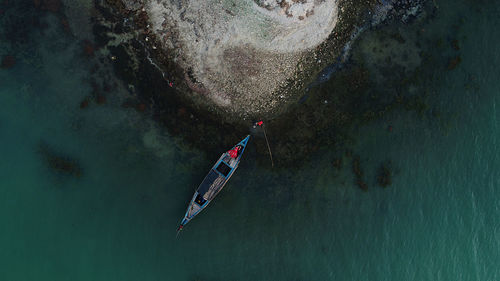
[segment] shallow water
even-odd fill
[[[334,152],[325,147],[298,171],[272,171],[253,162],[255,149],[250,146],[239,169],[225,189],[205,212],[191,222],[179,238],[175,239],[175,231],[193,191],[218,155],[206,155],[183,147],[182,143],[151,122],[148,116],[120,106],[121,101],[129,95],[124,86],[118,86],[103,106],[91,102],[88,108],[79,109],[80,102],[91,92],[89,80],[91,66],[81,52],[79,43],[68,36],[59,36],[54,17],[47,19],[53,31],[41,36],[33,34],[40,65],[21,58],[11,70],[0,70],[0,226],[0,280],[500,280],[500,250],[499,147],[498,111],[500,86],[495,82],[500,75],[497,36],[493,36],[499,23],[500,8],[498,3],[440,2],[436,17],[428,24],[426,38],[449,37],[459,38],[462,63],[453,71],[435,71],[435,80],[415,87],[431,91],[428,103],[441,112],[439,117],[398,111],[354,130],[355,152],[361,156],[369,191],[364,193],[356,186],[348,158],[339,173],[330,165]],[[57,156],[75,160],[83,173],[78,177],[53,170],[40,148],[42,143],[51,148]],[[394,172],[392,185],[385,189],[376,186],[376,166],[389,159]]]

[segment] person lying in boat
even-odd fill
[[[234,148],[228,151],[228,152],[232,159],[233,158],[237,158],[241,149],[241,146],[235,146]]]
[[[236,146],[232,149],[228,151],[230,158],[228,162],[228,164],[232,166],[235,161],[236,161],[238,157],[241,152],[241,148],[243,148],[239,145],[237,146]]]

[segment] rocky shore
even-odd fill
[[[294,26],[289,31],[282,25],[260,27],[266,30],[276,28],[281,30],[272,38],[297,43],[292,45],[266,43],[247,24],[235,29],[230,25],[224,26],[215,18],[213,26],[206,27],[206,34],[198,37],[193,18],[188,19],[187,12],[168,22],[166,15],[180,9],[169,5],[179,3],[186,9],[202,9],[181,1],[158,7],[163,2],[106,0],[91,3],[64,1],[64,6],[48,0],[26,4],[36,20],[39,14],[50,13],[49,20],[59,22],[61,30],[78,39],[81,54],[89,64],[90,70],[88,82],[92,91],[74,107],[84,110],[110,103],[151,117],[166,127],[171,135],[178,136],[178,142],[192,146],[211,154],[220,152],[251,131],[257,137],[253,138],[256,160],[269,163],[267,146],[261,131],[251,129],[252,119],[264,119],[276,166],[290,168],[299,167],[312,155],[326,147],[332,152],[333,169],[341,169],[343,162],[352,162],[352,168],[361,189],[367,188],[363,172],[363,155],[348,153],[356,141],[351,137],[350,130],[399,109],[413,111],[422,116],[431,110],[433,116],[440,116],[435,109],[430,109],[426,103],[427,92],[419,93],[415,85],[429,78],[427,70],[441,64],[444,71],[453,71],[460,66],[460,41],[450,33],[449,50],[442,50],[443,57],[427,55],[436,44],[442,48],[447,45],[443,39],[422,41],[421,37],[436,8],[432,2],[406,1],[390,1],[354,3],[350,1],[321,2],[317,5],[332,5],[335,15],[322,36],[312,36],[314,40],[294,41],[309,35],[300,34],[297,27],[302,27],[309,32],[314,24],[313,16],[318,15],[313,2],[305,1],[292,2],[256,1],[250,6],[268,17],[278,17]],[[12,11],[7,10],[6,33],[13,45],[2,54],[2,69],[10,69],[23,62],[33,62],[35,58],[10,51],[21,47],[26,40],[28,32],[16,29],[18,16]],[[385,187],[391,184],[391,171],[383,165],[377,172],[378,184]],[[228,21],[248,13],[222,10],[221,17]],[[270,71],[275,67],[283,66],[293,60],[296,65],[287,71]],[[112,67],[122,81],[109,79],[112,75],[107,66]],[[219,8],[226,4],[208,2],[201,4],[207,10],[211,3]],[[123,86],[127,89],[118,98],[116,94]],[[32,24],[45,27],[45,19]],[[387,124],[387,132],[392,133],[392,126]],[[218,90],[231,89],[226,95]],[[50,5],[59,9],[47,10]],[[221,75],[219,80],[210,75]]]
[[[173,87],[181,98],[196,107],[207,111],[230,122],[261,118],[274,118],[288,109],[290,104],[297,102],[306,86],[315,79],[321,69],[334,62],[365,20],[365,14],[374,9],[377,1],[338,1],[331,0],[273,1],[154,1],[145,0],[141,1],[102,1],[100,7],[108,12],[102,26],[129,25],[130,29],[120,31],[116,37],[130,37],[140,34],[139,40],[147,50],[147,58],[162,74],[166,85]],[[127,47],[127,54],[141,61],[136,52]],[[140,64],[136,62],[131,71],[140,72]]]
[[[330,153],[332,160],[332,171],[338,171],[349,162],[359,189],[366,190],[372,185],[364,156],[353,149],[356,142],[350,133],[368,122],[385,120],[394,111],[405,110],[443,122],[441,112],[426,102],[430,94],[418,87],[436,78],[434,71],[456,71],[461,68],[461,38],[456,35],[462,21],[451,27],[446,37],[427,28],[438,8],[432,2],[396,1],[365,5],[339,1],[337,8],[338,17],[326,39],[290,46],[279,45],[272,47],[249,37],[240,45],[230,40],[239,36],[235,33],[225,39],[233,45],[223,49],[193,48],[198,42],[181,43],[180,34],[171,34],[164,21],[156,30],[144,3],[139,1],[69,1],[43,0],[12,7],[7,1],[0,5],[5,16],[0,20],[4,26],[2,35],[9,39],[0,55],[1,71],[15,71],[17,67],[26,64],[42,67],[40,56],[29,48],[33,34],[63,36],[76,40],[75,48],[89,68],[88,76],[81,84],[89,83],[90,92],[75,105],[75,110],[88,111],[95,107],[122,107],[122,111],[135,111],[164,125],[177,142],[195,147],[211,155],[218,154],[250,131],[254,134],[251,157],[264,165],[270,165],[267,148],[262,131],[252,129],[250,119],[264,118],[276,166],[291,169],[301,166],[317,153]],[[258,86],[269,91],[246,96],[242,94],[229,97],[231,101],[239,100],[237,107],[234,102],[220,104],[220,96],[203,84],[199,66],[209,62],[202,56],[194,56],[201,49],[206,53],[221,52],[217,59],[228,59],[233,65],[231,71],[213,83],[227,83],[227,87],[238,87],[265,72],[261,62],[253,65],[253,59],[260,57],[248,48],[285,56],[296,52],[303,61],[278,91],[271,91],[272,80]],[[265,9],[264,13],[283,16],[299,24],[316,14],[309,1],[295,2],[303,4],[301,9],[271,1],[255,2],[257,9]],[[42,149],[46,161],[53,170],[77,176],[81,173],[77,162],[57,153],[49,153]],[[377,185],[384,187],[391,186],[393,174],[390,159],[380,159],[373,178]],[[268,93],[269,99],[278,94],[276,104],[260,103]],[[392,134],[393,126],[389,123],[382,125],[387,134]],[[269,73],[262,79],[279,78],[282,73]],[[471,75],[465,87],[477,87]],[[231,66],[214,64],[219,71]],[[63,48],[67,46],[60,42],[53,47]],[[28,24],[20,25],[27,18],[31,19]],[[168,36],[168,40],[162,40],[160,35]],[[119,75],[117,80],[110,67]],[[80,126],[75,121],[74,130]]]
[[[186,91],[193,99],[214,108],[212,111],[230,113],[242,118],[266,114],[274,111],[293,97],[287,81],[296,81],[304,74],[310,71],[305,62],[308,56],[314,55],[317,47],[327,39],[338,22],[338,2],[333,0],[315,1],[311,0],[297,1],[192,1],[145,1],[143,8],[148,16],[152,33],[160,39],[159,46],[175,53],[174,60],[184,71],[184,81],[191,91]]]
[[[400,41],[389,38],[369,40],[353,55],[351,50],[361,36],[366,29],[376,30],[380,25],[403,26],[412,22],[421,14],[423,1],[394,0],[390,1],[208,1],[197,3],[190,1],[151,1],[101,0],[95,2],[98,13],[94,20],[95,49],[107,51],[116,71],[123,79],[136,99],[126,103],[126,107],[142,105],[140,112],[148,112],[155,119],[167,127],[172,134],[181,136],[183,141],[208,151],[218,151],[248,132],[252,120],[263,119],[267,121],[268,131],[278,162],[288,163],[300,161],[323,145],[345,146],[349,138],[344,131],[359,120],[371,120],[379,110],[386,111],[394,105],[392,92],[378,102],[372,101],[372,106],[359,106],[359,102],[366,103],[379,83],[394,82],[399,85],[401,81],[380,74],[378,62],[369,57],[380,57],[384,71],[388,69],[412,68],[403,73],[410,75],[420,63],[415,38],[408,38],[405,48],[418,55],[407,63],[405,58],[389,63],[390,57],[409,56],[398,52]],[[376,54],[376,48],[391,50]],[[258,149],[258,154],[266,155],[268,151]],[[257,138],[258,147],[267,147],[258,143],[262,140]],[[329,80],[326,86],[317,85]]]

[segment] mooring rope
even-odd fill
[[[270,157],[272,163],[272,167],[274,167],[274,164],[271,150],[267,136],[265,129],[264,124],[262,124],[262,127],[266,141],[266,142],[268,149]]]

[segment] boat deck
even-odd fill
[[[225,177],[224,177],[221,175],[219,175],[210,186],[206,193],[204,195],[203,193],[203,198],[208,201],[212,200],[222,188],[225,182]]]
[[[241,157],[241,153],[236,159],[231,157],[228,152],[224,152],[218,160],[215,165],[206,176],[198,188],[190,203],[186,214],[182,223],[184,225],[188,222],[210,203],[222,189],[231,176],[238,165]],[[249,136],[248,136],[237,145],[244,148],[248,140]]]
[[[192,218],[196,213],[200,211],[201,207],[201,206],[193,202],[190,207],[188,212],[187,215],[188,218]]]
[[[202,208],[199,203],[202,205],[207,201],[211,201],[218,193],[223,187],[226,181],[227,181],[225,177],[216,172],[217,171],[212,170],[206,177],[200,186],[198,190],[199,196],[203,197],[203,202],[195,202],[198,200],[193,200],[186,217],[192,218],[197,212],[199,212]]]

